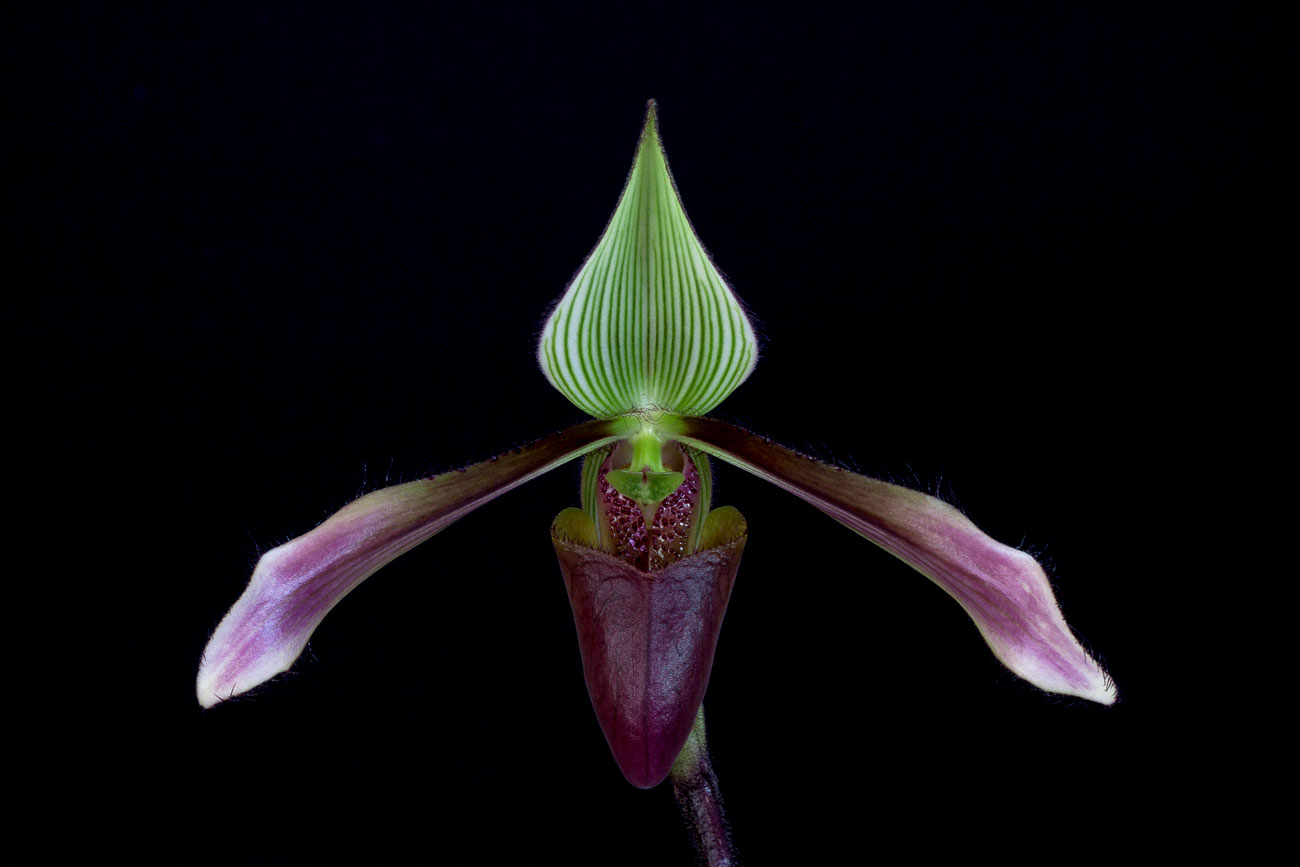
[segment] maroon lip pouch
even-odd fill
[[[588,691],[601,726],[618,765],[629,782],[643,789],[663,782],[686,741],[706,691],[719,634],[747,536],[744,532],[729,541],[683,558],[665,568],[644,573],[622,559],[552,534],[575,620]]]

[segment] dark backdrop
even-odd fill
[[[752,529],[706,700],[716,765],[746,864],[808,863],[905,847],[917,858],[1145,850],[1174,832],[1151,808],[1196,799],[1180,726],[1168,724],[1171,598],[1205,577],[1169,565],[1191,528],[1170,529],[1167,479],[1185,460],[1188,408],[1225,376],[1230,311],[1267,281],[1295,201],[1294,42],[1281,13],[1051,4],[890,6],[853,14],[688,10],[421,12],[182,4],[150,9],[25,13],[10,23],[10,216],[5,255],[16,548],[39,555],[14,578],[47,593],[18,624],[34,689],[60,695],[16,777],[20,795],[63,818],[68,835],[44,842],[173,863],[690,863],[670,790],[634,791],[616,771],[586,697],[570,614],[546,531],[553,514],[577,502],[576,465],[493,502],[359,587],[325,622],[294,671],[244,700],[201,713],[191,686],[200,650],[263,550],[304,531],[363,490],[480,459],[580,420],[532,360],[541,319],[599,235],[629,166],[646,98],[658,98],[671,166],[698,232],[759,322],[766,344],[758,369],[718,414],[825,457],[945,495],[995,537],[1043,555],[1069,621],[1111,668],[1122,702],[1110,710],[1042,695],[999,668],[959,608],[928,582],[800,501],[722,466],[714,502],[739,506]]]

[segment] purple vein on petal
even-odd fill
[[[493,459],[433,477],[377,490],[348,504],[311,531],[267,552],[259,561],[245,591],[218,626],[204,652],[196,681],[199,704],[209,707],[244,692],[287,670],[301,653],[314,629],[343,597],[378,569],[494,498],[589,451],[627,434],[628,421],[616,419],[585,422]]]
[[[793,493],[917,569],[955,598],[972,618],[997,658],[1016,674],[1044,690],[1111,705],[1116,699],[1115,687],[1106,674],[1074,638],[1061,613],[1043,569],[1031,555],[993,540],[953,507],[933,497],[832,466],[727,423],[708,418],[681,418],[665,428],[667,433]]]

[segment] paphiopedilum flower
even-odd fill
[[[541,369],[552,385],[594,419],[461,470],[374,491],[350,503],[315,529],[262,555],[243,594],[218,626],[203,655],[197,682],[198,701],[207,708],[249,690],[291,667],[319,623],[344,596],[379,568],[497,496],[574,459],[584,458],[580,509],[564,509],[551,525],[552,538],[572,607],[590,696],[614,756],[628,781],[645,788],[663,781],[679,756],[695,757],[703,742],[700,712],[720,628],[746,540],[747,522],[734,508],[711,509],[711,457],[739,467],[798,496],[916,569],[952,596],[969,615],[995,656],[1014,673],[1046,691],[1108,704],[1116,700],[1112,683],[1074,638],[1059,609],[1043,569],[1029,554],[991,539],[954,507],[932,496],[832,466],[706,415],[749,376],[758,360],[757,341],[747,314],[701,245],[683,209],[664,156],[652,101],[625,188],[606,230],[548,318],[537,350]]]

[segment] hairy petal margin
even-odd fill
[[[344,596],[378,569],[492,499],[587,452],[628,434],[634,424],[624,418],[582,423],[495,458],[423,480],[389,487],[366,495],[345,506],[313,530],[265,553],[259,560],[247,588],[215,630],[203,654],[197,680],[198,703],[207,708],[242,693],[287,670],[300,655],[315,628]]]
[[[675,417],[664,420],[665,433],[766,480],[798,496],[926,575],[956,600],[971,617],[996,657],[1014,673],[1043,690],[1112,705],[1117,692],[1107,675],[1074,638],[1061,613],[1043,569],[1031,555],[998,542],[986,535],[957,509],[933,497],[821,462],[740,428],[714,419]]]

